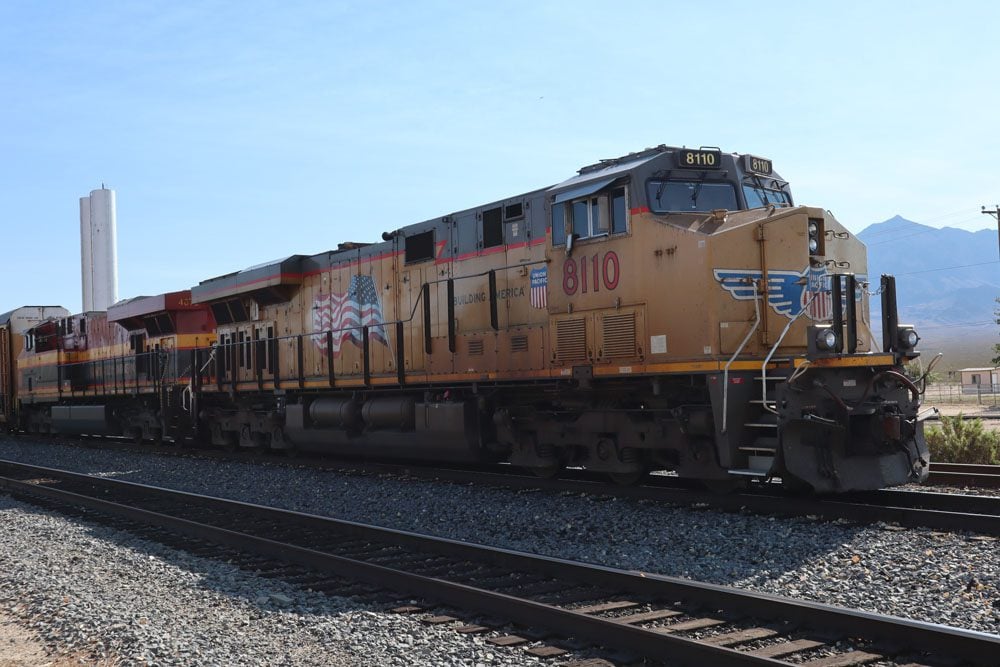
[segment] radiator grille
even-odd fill
[[[635,313],[631,313],[604,316],[602,323],[603,357],[636,357],[636,338]]]
[[[524,352],[528,350],[528,337],[525,335],[516,335],[511,338],[510,347],[511,352]]]
[[[557,337],[557,355],[559,360],[565,362],[587,360],[586,324],[583,318],[562,320],[556,323]]]
[[[468,348],[470,356],[479,356],[483,355],[484,349],[484,343],[482,339],[470,339],[468,343]]]

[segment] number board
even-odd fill
[[[772,161],[768,159],[758,157],[747,154],[743,156],[744,160],[744,169],[747,171],[762,175],[769,176],[772,174]]]
[[[721,150],[695,149],[682,149],[677,152],[677,159],[678,167],[696,169],[717,169],[721,167]]]

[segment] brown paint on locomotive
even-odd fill
[[[505,460],[549,475],[566,465],[581,465],[629,482],[651,469],[670,469],[717,485],[780,476],[786,483],[827,491],[880,487],[925,477],[927,453],[916,411],[920,398],[899,371],[912,348],[876,353],[871,333],[865,246],[823,209],[794,205],[787,187],[765,158],[662,146],[583,168],[564,183],[384,233],[382,243],[347,243],[317,255],[297,255],[204,281],[191,289],[191,307],[213,315],[218,343],[193,352],[187,375],[178,365],[168,391],[158,384],[159,404],[147,401],[122,421],[147,437],[157,429],[222,445],[448,460]],[[156,323],[123,303],[113,319],[129,327]],[[190,310],[158,304],[181,319]],[[210,338],[187,337],[185,345],[200,347]]]

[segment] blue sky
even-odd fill
[[[117,191],[120,297],[184,289],[204,279],[289,254],[321,252],[344,240],[375,241],[382,231],[565,180],[583,165],[657,144],[710,145],[769,157],[792,186],[798,202],[828,208],[854,232],[898,214],[918,222],[976,230],[996,224],[978,208],[999,203],[1000,42],[989,33],[1000,21],[1000,4],[983,2],[916,3],[574,2],[141,2],[6,0],[0,5],[0,192],[3,198],[0,310],[35,302],[80,309],[78,198],[104,183]]]

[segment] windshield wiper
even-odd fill
[[[692,204],[693,208],[697,208],[697,202],[698,196],[702,187],[704,180],[699,180],[696,184],[691,196]]]
[[[752,182],[751,187],[754,192],[761,198],[762,203],[767,204],[771,203],[768,197],[766,188],[761,181],[759,176],[755,175],[746,175],[745,179],[749,178]]]
[[[703,185],[707,178],[709,172],[705,171],[701,173],[701,177],[696,184],[693,192],[691,196],[692,204],[695,209],[697,206],[697,200]]]

